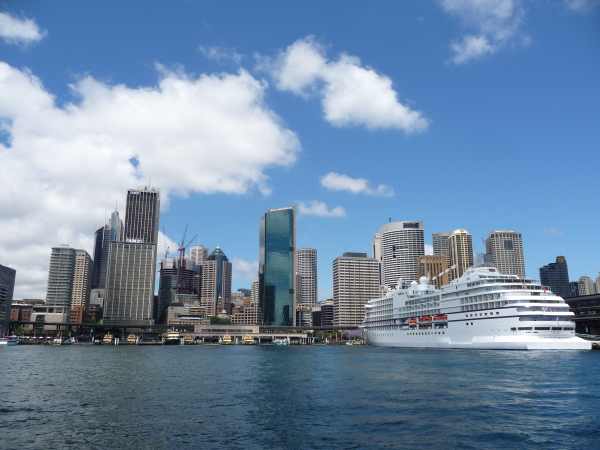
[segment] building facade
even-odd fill
[[[83,323],[85,320],[86,312],[89,307],[92,280],[93,266],[93,262],[89,254],[84,250],[75,250],[75,263],[73,281],[72,294],[70,308],[69,322],[74,323]]]
[[[297,286],[299,289],[299,294],[297,297],[298,304],[307,305],[316,305],[318,298],[317,271],[317,249],[303,248],[296,251],[296,260],[297,274],[301,276],[297,282]]]
[[[208,248],[202,246],[202,245],[198,245],[193,247],[190,249],[190,257],[194,262],[195,264],[200,266],[207,260],[208,256]]]
[[[263,315],[262,324],[276,326],[295,326],[296,288],[297,271],[296,264],[296,206],[288,207],[270,210],[262,216],[260,222],[259,245],[259,305]]]
[[[159,219],[160,209],[160,191],[152,187],[139,187],[136,189],[129,189],[127,193],[124,238],[125,242],[151,244],[156,245],[158,240]]]
[[[73,292],[73,283],[75,271],[76,257],[77,250],[66,245],[52,248],[49,267],[47,291],[46,296],[46,306],[53,307],[54,314],[62,315],[61,322],[67,322],[70,314],[70,309]]]
[[[428,277],[438,290],[441,286],[449,284],[448,273],[446,273],[447,265],[446,255],[425,255],[418,258],[417,263],[417,279],[423,276]]]
[[[16,270],[2,265],[0,265],[0,336],[4,336],[8,333],[14,289],[16,274]]]
[[[373,258],[368,258],[365,253],[357,253],[347,252],[333,261],[333,287],[334,321],[334,327],[359,327],[364,320],[365,310],[364,306],[369,300],[380,297],[379,272],[379,261]]]
[[[452,232],[448,239],[450,251],[450,266],[451,268],[449,280],[451,281],[460,277],[474,264],[473,257],[472,237],[465,229],[459,229]]]
[[[119,212],[115,210],[111,215],[110,222],[96,231],[95,235],[95,239],[91,287],[94,289],[100,288],[105,289],[108,258],[109,244],[113,241],[123,241],[123,225],[122,221],[119,217]]]
[[[597,294],[596,289],[594,281],[589,277],[583,276],[578,279],[578,292],[579,296],[583,296]]]
[[[181,258],[166,258],[161,260],[160,267],[157,308],[154,314],[155,323],[160,324],[165,324],[167,309],[175,300],[175,296],[179,294],[196,294],[196,300],[199,299],[198,294],[195,290],[197,272],[195,262],[191,259],[184,259],[184,269],[181,268]]]
[[[401,279],[404,286],[416,279],[416,265],[417,259],[425,253],[424,248],[424,238],[423,223],[414,221],[386,223],[380,230],[381,284],[388,287],[396,287]]]
[[[523,249],[522,240],[522,236],[520,232],[508,231],[493,231],[488,236],[487,240],[485,241],[486,253],[491,256],[492,263],[496,266],[501,273],[507,275],[516,275],[525,279],[525,270]]]
[[[568,268],[566,258],[563,256],[556,256],[556,263],[551,263],[539,269],[541,285],[550,287],[550,289],[554,294],[564,298],[567,298],[571,296],[571,289],[569,281]]]
[[[450,237],[451,233],[447,232],[432,233],[432,237],[433,255],[442,255],[446,257],[447,262],[447,266],[450,267],[450,251],[449,242],[448,238]]]
[[[202,275],[200,301],[201,305],[206,308],[207,314],[211,316],[219,314],[225,309],[227,315],[231,313],[231,295],[232,265],[222,250],[217,246],[202,265]]]

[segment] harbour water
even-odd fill
[[[4,449],[114,448],[129,449],[145,448],[160,449],[422,449],[600,449],[600,351],[541,351],[527,352],[374,348],[369,346],[79,346],[21,346],[0,348],[0,447]]]

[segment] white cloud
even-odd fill
[[[297,136],[282,125],[277,115],[265,105],[263,98],[266,85],[242,70],[235,74],[202,75],[194,79],[181,71],[175,73],[163,69],[157,86],[132,88],[122,85],[107,85],[87,76],[70,86],[80,102],[57,106],[53,96],[30,71],[16,69],[0,61],[0,130],[8,137],[0,145],[0,245],[0,257],[9,262],[13,258],[17,274],[16,296],[33,296],[44,299],[50,247],[63,244],[92,251],[93,232],[104,224],[106,206],[116,201],[123,206],[126,189],[141,185],[150,178],[155,186],[161,188],[161,204],[166,208],[172,193],[184,196],[191,192],[241,194],[256,189],[267,195],[270,191],[265,170],[279,166],[289,167],[295,163],[300,146]],[[135,168],[129,160],[134,157],[140,162]]]
[[[26,44],[39,41],[48,33],[44,30],[40,30],[36,22],[32,19],[19,19],[5,12],[0,12],[0,37],[10,44]]]
[[[158,259],[164,258],[166,253],[168,258],[179,257],[178,249],[180,244],[174,241],[161,231],[158,232],[157,255]],[[93,257],[93,253],[91,256]]]
[[[425,255],[433,255],[433,245],[427,244],[424,245]]]
[[[397,92],[393,89],[391,79],[384,75],[379,74],[372,68],[362,66],[359,58],[343,54],[336,60],[327,60],[324,48],[310,36],[295,42],[273,60],[266,58],[260,58],[258,67],[269,72],[274,79],[276,87],[281,90],[290,91],[300,96],[307,97],[314,93],[320,96],[326,120],[334,126],[364,126],[370,129],[389,128],[401,129],[408,133],[425,131],[430,123],[421,114],[400,103]]]
[[[321,178],[321,184],[329,190],[338,191],[349,191],[356,194],[361,193],[387,197],[391,197],[395,195],[393,188],[385,185],[380,185],[375,189],[370,187],[368,180],[361,178],[357,178],[355,179],[345,175],[338,174],[334,172],[331,172]]]
[[[229,50],[218,46],[214,46],[200,45],[198,49],[203,55],[209,59],[215,60],[220,62],[226,60],[231,60],[236,64],[240,64],[244,56],[238,53],[233,50]]]
[[[231,262],[232,262],[232,278],[238,280],[253,280],[257,277],[258,271],[258,261],[248,262],[244,260],[237,257],[234,257]]]
[[[564,235],[565,233],[564,231],[558,230],[558,229],[554,227],[549,227],[551,228],[544,229],[542,230],[541,235]]]
[[[476,34],[469,34],[450,44],[453,55],[450,61],[456,64],[461,64],[488,54],[492,54],[509,44],[528,42],[528,38],[521,35],[520,28],[525,16],[525,10],[521,4],[521,0],[441,0],[441,5],[446,12],[458,18],[468,28],[476,30]]]
[[[327,206],[324,202],[312,201],[306,201],[308,202],[301,201],[298,208],[301,215],[314,215],[322,217],[340,217],[342,218],[346,216],[346,213],[343,207],[339,206],[329,210]]]
[[[600,4],[600,0],[563,0],[564,4],[567,9],[579,14],[586,14],[590,12]]]

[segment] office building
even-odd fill
[[[163,258],[160,263],[160,268],[157,306],[153,316],[156,324],[165,324],[167,308],[174,302],[177,295],[193,295],[198,302],[199,298],[195,288],[198,274],[195,263],[192,259],[184,258],[184,265],[182,269],[180,258]]]
[[[251,301],[257,303],[259,303],[259,280],[260,279],[256,278],[252,281],[251,288]]]
[[[0,336],[8,335],[12,303],[16,274],[16,270],[2,265],[0,265]]]
[[[448,273],[446,273],[447,266],[446,255],[423,255],[417,259],[417,279],[423,276],[427,277],[430,281],[438,290],[441,286],[449,284]]]
[[[227,315],[231,313],[231,293],[232,265],[222,250],[217,246],[214,251],[208,256],[206,261],[202,264],[202,275],[200,299],[200,304],[205,307],[208,315],[212,316],[220,314],[224,309]]]
[[[123,225],[122,221],[119,217],[119,212],[115,210],[111,215],[110,222],[97,230],[95,234],[95,239],[93,263],[93,268],[91,284],[92,289],[105,289],[109,247],[110,242],[123,240]]]
[[[303,248],[296,251],[296,261],[297,273],[300,277],[296,283],[299,290],[297,297],[298,304],[309,305],[315,305],[317,302],[318,291],[317,284],[317,249]]]
[[[596,294],[595,284],[591,277],[583,276],[578,279],[578,292],[579,296],[583,296]]]
[[[208,256],[208,248],[201,246],[203,245],[198,245],[191,248],[190,249],[190,259],[192,259],[196,265],[200,266],[207,260]]]
[[[485,242],[486,249],[486,253],[491,256],[492,262],[501,273],[507,275],[516,275],[525,279],[525,271],[523,249],[522,240],[522,236],[520,232],[508,231],[492,231]]]
[[[333,261],[333,287],[334,321],[334,327],[356,327],[361,325],[364,319],[365,311],[364,306],[369,300],[380,297],[379,272],[379,261],[373,258],[368,258],[366,253],[359,253],[347,252]]]
[[[110,242],[105,294],[105,303],[103,324],[125,325],[129,323],[137,325],[152,325],[154,320],[154,289],[156,273],[155,267],[156,259],[160,205],[160,191],[152,187],[143,187],[128,190],[125,215],[124,242]]]
[[[72,292],[70,307],[69,322],[74,323],[84,323],[90,300],[93,266],[93,262],[87,251],[83,250],[75,250],[75,261]]]
[[[565,256],[558,256],[555,263],[551,263],[539,269],[541,284],[549,287],[554,294],[564,298],[567,298],[571,296],[571,288],[569,282],[568,268]]]
[[[451,233],[447,232],[432,233],[432,237],[433,255],[442,255],[446,257],[447,262],[447,266],[450,267],[450,252],[449,241],[448,239]]]
[[[284,326],[295,325],[296,270],[296,206],[288,207],[270,210],[262,216],[260,222],[259,245],[259,305],[263,315],[263,325]]]
[[[51,307],[54,314],[53,321],[67,322],[70,314],[70,308],[73,292],[73,283],[75,271],[76,257],[77,250],[66,245],[62,245],[59,247],[53,247],[51,251],[46,298],[46,306]]]
[[[416,263],[418,258],[425,254],[424,247],[423,222],[405,221],[385,224],[380,230],[381,278],[381,284],[388,287],[396,287],[401,279],[403,286],[409,285],[410,281],[416,280]]]
[[[459,278],[473,265],[473,256],[472,237],[465,229],[458,229],[451,233],[452,234],[448,237],[450,252],[450,267],[455,267],[450,271],[449,281]]]
[[[136,189],[128,189],[127,196],[125,222],[124,239],[126,242],[151,244],[157,244],[158,238],[159,219],[160,209],[160,191],[152,187],[139,187]]]

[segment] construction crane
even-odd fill
[[[187,293],[185,288],[184,285],[185,275],[184,277],[185,269],[185,252],[187,247],[196,239],[197,235],[192,238],[187,244],[184,244],[187,233],[188,226],[187,223],[185,229],[181,243],[179,245],[179,255],[180,263],[179,278],[178,293],[181,294]]]

